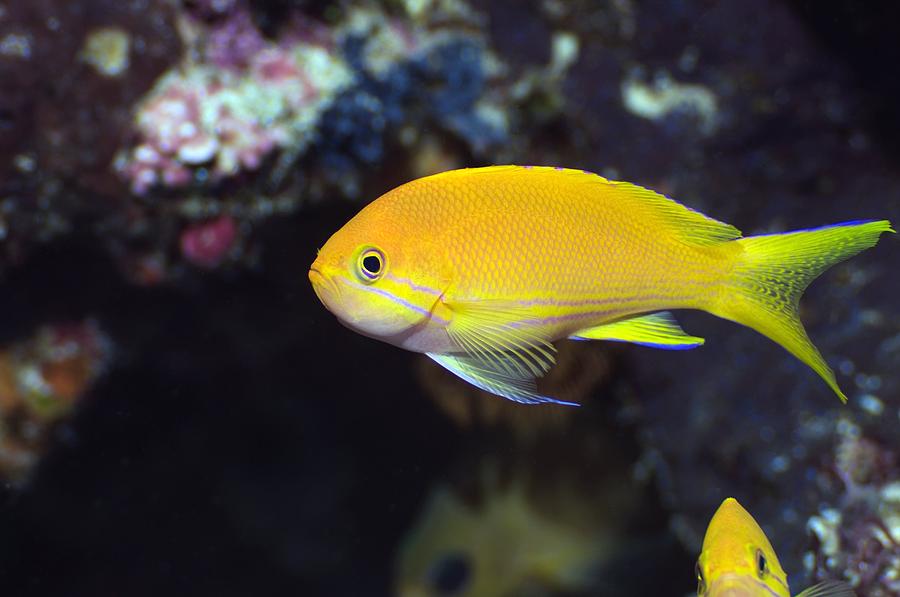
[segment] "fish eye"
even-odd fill
[[[371,283],[380,278],[384,271],[384,267],[385,261],[383,253],[378,249],[369,247],[360,252],[357,262],[357,268],[360,279],[366,283]]]
[[[756,553],[757,575],[761,578],[766,574],[768,570],[767,565],[767,561],[764,555],[760,549],[756,549]]]
[[[457,552],[448,554],[436,561],[431,567],[428,573],[428,582],[437,595],[444,596],[451,596],[460,594],[466,589],[472,574],[471,564],[465,554]]]
[[[700,564],[699,559],[695,566],[695,573],[697,578],[698,586],[697,591],[698,595],[703,595],[706,591],[706,583]]]

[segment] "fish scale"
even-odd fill
[[[584,183],[573,177],[552,193],[542,193],[517,181],[499,180],[483,186],[472,176],[444,195],[443,201],[452,211],[484,209],[486,213],[501,215],[490,218],[473,218],[466,226],[450,228],[444,241],[448,246],[462,247],[452,258],[460,275],[460,283],[449,291],[460,299],[485,298],[485,291],[497,291],[491,298],[517,299],[565,297],[573,300],[595,298],[603,288],[634,295],[649,286],[663,291],[673,301],[688,301],[694,293],[682,292],[690,288],[679,283],[681,268],[704,269],[708,280],[722,273],[713,267],[714,259],[694,248],[670,242],[665,238],[653,239],[642,233],[642,223],[629,221],[613,195],[603,192],[605,180],[593,175],[599,182],[586,194]],[[552,170],[545,174],[559,179],[559,172]],[[502,210],[505,206],[516,206],[516,211]],[[683,305],[670,303],[667,309]]]
[[[450,171],[409,182],[377,198],[328,240],[311,267],[310,278],[321,301],[345,324],[359,332],[429,356],[454,373],[484,390],[524,403],[560,402],[537,392],[535,381],[555,363],[553,342],[564,339],[623,341],[669,349],[694,348],[704,340],[684,333],[667,310],[699,309],[747,326],[774,340],[818,373],[842,400],[846,400],[826,362],[807,336],[797,314],[797,302],[808,284],[828,267],[874,245],[882,232],[893,232],[888,221],[851,222],[812,230],[743,238],[740,231],[652,191],[626,182],[615,182],[585,171],[551,167],[494,166]],[[379,271],[362,272],[363,256],[373,257]]]

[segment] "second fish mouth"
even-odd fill
[[[708,595],[716,597],[749,597],[762,594],[766,590],[751,579],[738,575],[727,574],[713,582],[708,591]]]

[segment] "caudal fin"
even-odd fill
[[[819,374],[844,402],[848,399],[838,386],[834,374],[810,340],[798,316],[798,303],[803,292],[814,279],[831,266],[875,245],[882,233],[893,232],[889,221],[884,220],[850,222],[814,229],[777,234],[748,237],[735,240],[743,249],[727,285],[727,292],[723,293],[711,311],[717,315],[752,328],[778,343]]]

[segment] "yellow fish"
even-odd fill
[[[791,597],[786,575],[769,540],[753,518],[734,498],[727,498],[720,506],[710,522],[703,541],[702,551],[697,563],[698,597]],[[839,581],[825,581],[801,592],[795,597],[852,597],[856,594],[846,583]]]
[[[495,166],[450,171],[408,182],[373,201],[329,239],[310,268],[309,277],[321,302],[347,326],[358,332],[428,356],[457,375],[484,390],[521,403],[562,402],[539,393],[535,384],[555,363],[554,341],[566,338],[624,341],[670,349],[694,348],[705,340],[685,334],[667,311],[671,309],[700,309],[747,326],[773,339],[818,373],[845,402],[833,373],[807,336],[796,311],[800,295],[811,281],[830,266],[876,244],[881,233],[892,232],[889,221],[850,222],[816,229],[743,238],[736,228],[703,215],[657,193],[626,182],[615,182],[585,171],[549,167]]]
[[[596,494],[586,495],[571,481],[556,483],[542,479],[538,490],[519,468],[507,479],[498,479],[497,470],[484,466],[477,484],[466,483],[462,489],[441,483],[432,493],[397,554],[394,575],[394,595],[402,597],[518,597],[529,595],[579,594],[601,582],[600,571],[615,558],[627,536],[626,525],[639,501],[633,486],[620,481],[599,486],[603,507],[597,508]]]

